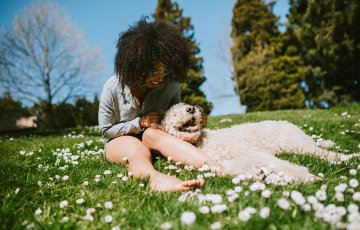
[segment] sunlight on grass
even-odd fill
[[[279,156],[289,161],[309,167],[310,171],[322,179],[312,184],[293,184],[281,186],[254,181],[243,175],[235,177],[215,177],[213,173],[206,169],[196,170],[154,155],[155,168],[161,171],[183,179],[204,178],[207,184],[201,189],[183,193],[157,193],[148,191],[148,180],[133,180],[126,169],[126,165],[117,165],[107,162],[103,155],[103,141],[96,128],[90,127],[81,129],[61,130],[56,132],[36,133],[0,137],[1,160],[0,201],[1,199],[0,219],[1,229],[24,228],[60,228],[99,229],[107,228],[120,229],[180,229],[184,228],[201,229],[259,229],[268,228],[313,229],[326,228],[355,229],[360,226],[359,204],[360,200],[359,179],[360,159],[353,159],[347,164],[331,164],[310,156],[295,156],[284,153]],[[345,107],[339,107],[328,110],[301,110],[254,113],[213,117],[209,118],[209,128],[215,129],[227,127],[235,124],[265,120],[287,120],[296,124],[315,139],[330,139],[337,144],[332,150],[347,154],[360,152],[360,105]]]

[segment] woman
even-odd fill
[[[186,40],[176,28],[164,22],[153,22],[149,23],[144,20],[141,20],[120,35],[117,45],[117,53],[115,59],[115,74],[104,85],[100,101],[99,112],[99,124],[101,133],[107,140],[105,148],[106,159],[111,162],[118,163],[128,162],[128,170],[132,172],[134,178],[140,178],[149,177],[150,189],[158,191],[183,191],[195,187],[201,187],[205,184],[203,180],[194,180],[182,181],[174,177],[159,172],[154,169],[151,160],[151,151],[158,152],[167,158],[171,157],[174,162],[180,162],[198,168],[207,163],[221,174],[222,166],[207,157],[192,145],[176,138],[160,130],[150,127],[152,123],[159,123],[163,113],[172,105],[181,101],[179,82],[185,77],[189,64],[189,53]],[[206,126],[207,117],[204,113],[202,121],[203,125]]]

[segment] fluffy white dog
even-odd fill
[[[276,157],[275,155],[282,152],[298,154],[306,154],[316,156],[331,162],[347,161],[350,156],[326,150],[320,147],[331,147],[334,143],[330,141],[324,141],[320,143],[315,142],[311,137],[307,135],[299,128],[293,124],[286,121],[265,121],[253,123],[246,123],[218,130],[201,130],[200,126],[201,114],[202,108],[195,106],[191,106],[183,103],[179,103],[171,107],[165,114],[161,124],[160,128],[174,136],[192,143],[210,157],[224,165],[226,172],[232,175],[237,175],[247,173],[258,179],[264,179],[265,170],[270,168],[273,172],[286,175],[290,182],[307,182],[315,180],[315,176],[310,173],[306,167],[294,164]]]

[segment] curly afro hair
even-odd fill
[[[163,21],[148,22],[144,19],[141,19],[126,31],[120,34],[117,44],[117,51],[115,59],[115,72],[120,79],[120,82],[130,87],[142,86],[147,78],[154,71],[155,63],[162,63],[165,67],[165,75],[164,80],[169,81],[179,81],[186,77],[185,76],[190,64],[190,54],[186,39],[177,28]]]

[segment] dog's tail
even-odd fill
[[[353,158],[358,157],[360,157],[360,153],[346,154],[331,151],[318,147],[316,147],[315,152],[314,154],[319,157],[333,163],[347,162]]]

